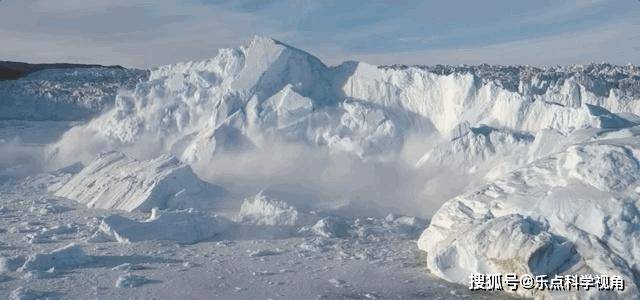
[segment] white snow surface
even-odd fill
[[[186,211],[157,211],[152,214],[90,208],[71,200],[52,197],[46,194],[46,188],[38,184],[0,184],[0,199],[4,207],[0,213],[0,299],[83,299],[89,298],[110,299],[152,298],[163,299],[296,299],[391,298],[504,299],[508,298],[493,293],[471,292],[465,287],[445,282],[425,272],[422,255],[411,236],[398,235],[393,232],[409,232],[405,226],[415,226],[409,231],[414,232],[424,229],[424,222],[413,222],[411,217],[394,216],[384,219],[343,220],[351,226],[348,238],[328,238],[295,234],[295,229],[282,236],[269,237],[263,230],[276,226],[249,225],[244,235],[234,231],[244,223],[232,223],[230,227],[218,226],[221,219],[204,212]],[[32,244],[24,237],[26,233],[39,232],[46,228],[53,228],[60,224],[76,224],[75,233],[56,232],[49,242]],[[128,243],[119,242],[101,230],[103,221],[114,224],[123,237],[132,237]],[[214,231],[222,231],[211,238],[192,243],[179,240],[181,236],[196,237]],[[43,214],[29,208],[55,204],[66,209]],[[33,268],[21,269],[28,257],[36,257]],[[330,282],[336,277],[341,282],[339,287]],[[133,226],[121,226],[114,215],[122,222]],[[95,232],[99,232],[106,238],[100,239]]]

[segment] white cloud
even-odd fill
[[[165,64],[183,60],[207,58],[215,55],[217,48],[237,46],[245,42],[263,25],[272,28],[264,23],[258,24],[250,14],[239,12],[218,10],[219,7],[196,4],[185,4],[172,0],[158,0],[151,6],[145,1],[120,1],[106,5],[101,1],[87,1],[87,6],[79,1],[66,2],[61,6],[52,5],[50,1],[31,1],[21,2],[14,0],[6,3],[0,2],[0,38],[5,46],[0,48],[0,59],[39,62],[65,61],[108,64],[119,64],[128,66],[143,67]]]
[[[332,1],[321,2],[298,0],[269,2],[256,8],[253,2],[201,1],[191,0],[116,0],[112,1],[90,0],[51,1],[47,0],[5,0],[0,3],[0,59],[36,62],[53,62],[60,61],[111,64],[145,67],[214,56],[218,48],[240,46],[256,34],[273,37],[316,54],[332,65],[347,59],[365,60],[375,64],[423,64],[442,63],[561,64],[592,61],[631,62],[638,63],[638,24],[635,20],[639,14],[632,12],[616,16],[618,21],[607,23],[606,10],[592,22],[585,22],[583,29],[572,26],[556,30],[542,27],[561,22],[570,23],[585,12],[597,12],[604,8],[614,7],[611,0],[585,0],[568,2],[552,1],[550,6],[519,5],[499,0],[488,1],[487,7],[477,7],[484,12],[491,12],[501,17],[494,19],[483,15],[469,24],[465,20],[475,15],[467,10],[449,20],[442,17],[436,21],[421,17],[421,11],[437,17],[438,11],[450,13],[455,12],[459,3],[446,4],[422,3],[406,0],[387,12],[365,7],[356,11],[357,5],[349,4],[352,10],[331,13],[344,2]],[[513,9],[524,6],[518,14],[504,14],[498,9],[506,3]],[[446,26],[436,31],[429,26]],[[383,7],[384,2],[376,2],[377,7]]]
[[[575,64],[607,61],[611,63],[624,64],[629,63],[640,64],[640,21],[633,19],[624,19],[594,28],[590,28],[575,32],[571,32],[510,42],[471,47],[417,51],[409,51],[394,53],[364,54],[346,55],[350,58],[369,62],[375,64],[478,64],[482,63],[497,64],[520,64],[543,65]]]

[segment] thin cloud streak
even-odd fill
[[[606,62],[618,64],[639,64],[640,48],[640,20],[623,20],[596,28],[544,37],[470,48],[457,48],[438,50],[412,51],[389,54],[369,54],[353,56],[352,59],[358,59],[376,64],[391,64],[428,65],[445,63],[450,64],[480,64],[484,63],[505,65],[514,64],[523,64],[545,66],[564,64],[581,64]],[[625,27],[625,31],[618,30]]]
[[[188,60],[204,59],[214,56],[219,48],[237,47],[249,41],[255,34],[273,37],[317,55],[329,64],[337,64],[345,60],[362,60],[375,64],[458,64],[462,63],[527,64],[561,64],[608,61],[615,63],[640,63],[637,20],[640,16],[640,3],[633,1],[593,0],[573,1],[559,1],[541,0],[534,3],[508,0],[488,0],[481,3],[453,0],[445,2],[410,0],[391,1],[377,0],[364,4],[354,1],[321,1],[298,0],[253,2],[249,1],[202,0],[179,1],[175,0],[119,0],[109,1],[87,0],[54,1],[42,0],[5,0],[0,3],[0,60],[17,60],[33,62],[75,62],[113,64],[138,67],[148,67]]]

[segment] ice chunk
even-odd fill
[[[296,208],[281,200],[277,199],[270,195],[264,192],[260,192],[251,198],[245,199],[238,214],[237,219],[240,222],[248,223],[258,225],[281,226],[291,226],[306,224],[311,217],[306,214],[299,212]]]
[[[57,276],[56,269],[52,267],[52,268],[49,269],[45,271],[39,270],[33,270],[29,271],[24,274],[23,279],[40,279],[53,278]]]
[[[39,270],[44,271],[52,268],[59,269],[67,269],[83,265],[92,262],[92,257],[85,254],[80,246],[72,243],[64,247],[52,251],[48,253],[38,254],[29,256],[24,264],[20,269],[20,271],[26,271]]]
[[[281,249],[275,248],[277,249],[259,249],[252,251],[250,251],[249,256],[252,257],[258,257],[269,256],[278,255],[284,253],[285,251]]]
[[[154,216],[146,221],[140,222],[117,215],[111,215],[103,219],[99,227],[101,232],[122,243],[128,243],[149,240],[165,240],[179,243],[190,244],[213,238],[217,235],[229,229],[231,225],[229,221],[221,217],[211,216],[205,213],[186,210],[168,211]]]
[[[123,263],[112,268],[111,270],[118,271],[129,271],[142,270],[146,268],[145,266],[128,263]]]
[[[149,211],[154,207],[165,209],[200,208],[211,208],[225,193],[223,189],[204,182],[195,175],[189,166],[182,163],[170,155],[164,155],[152,160],[140,161],[130,158],[119,152],[109,152],[103,154],[77,174],[66,184],[54,194],[58,196],[64,197],[84,203],[89,207],[126,210],[127,211]]]
[[[115,286],[119,288],[134,288],[152,282],[152,281],[143,276],[139,275],[130,274],[126,274],[124,275],[120,275],[117,280]]]
[[[76,233],[78,227],[74,224],[66,224],[62,225],[56,225],[52,227],[43,229],[39,232],[33,233],[26,236],[27,240],[31,243],[47,243],[59,239],[61,235],[66,235]]]
[[[10,297],[11,300],[26,300],[49,299],[56,299],[61,298],[59,294],[52,292],[45,292],[33,290],[23,287],[19,287],[11,292]]]
[[[327,216],[329,217],[322,218],[311,227],[311,231],[315,234],[323,237],[330,238],[338,238],[347,236],[350,225],[346,221],[341,218],[334,216]]]

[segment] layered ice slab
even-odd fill
[[[94,161],[85,167],[68,182],[55,192],[56,196],[68,198],[83,203],[92,208],[115,209],[130,211],[149,211],[153,208],[166,209],[177,209],[188,208],[207,209],[215,205],[216,201],[224,196],[225,192],[223,188],[207,183],[199,179],[188,165],[184,164],[171,155],[163,155],[152,160],[139,161],[129,157],[122,153],[114,151],[102,154]]]
[[[541,275],[570,274],[620,275],[626,282],[625,290],[612,292],[585,291],[573,292],[573,297],[578,296],[589,299],[629,299],[638,294],[638,275],[640,259],[640,213],[638,207],[640,184],[640,140],[637,136],[637,128],[617,132],[600,134],[594,141],[572,145],[565,150],[532,163],[503,177],[448,201],[440,208],[418,241],[419,248],[427,252],[429,269],[438,276],[451,281],[467,285],[471,273],[508,273]],[[520,289],[516,292],[524,296],[563,298],[569,292],[534,291]]]

